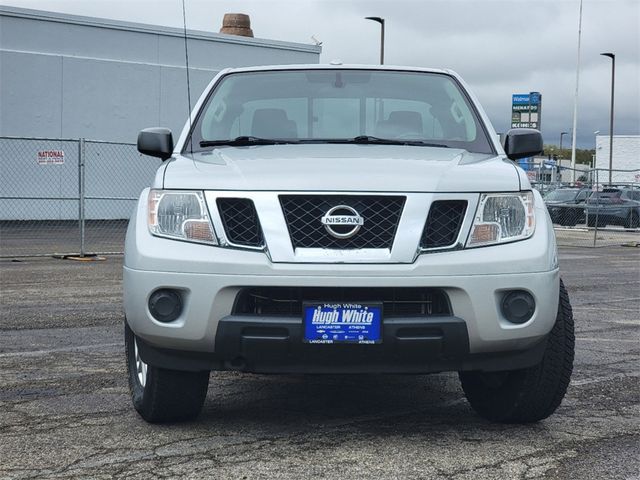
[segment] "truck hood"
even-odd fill
[[[519,175],[514,164],[502,156],[472,153],[459,149],[431,147],[379,145],[303,144],[239,147],[221,147],[211,151],[180,155],[169,161],[164,174],[164,188],[175,189],[270,191],[349,191],[412,192],[463,192],[518,191],[520,187]]]

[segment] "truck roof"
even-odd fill
[[[422,72],[429,73],[443,73],[458,76],[453,71],[448,69],[430,68],[410,66],[380,65],[348,64],[332,63],[327,64],[303,64],[281,65],[269,65],[231,68],[225,69],[220,73],[242,72],[265,71],[292,70],[308,70],[313,69],[320,70],[324,69],[333,70],[339,69],[352,70],[363,70],[382,71],[380,70],[395,71]]]

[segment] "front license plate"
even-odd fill
[[[334,303],[328,302],[326,303],[305,303],[303,311],[304,329],[304,342],[308,343],[329,344],[344,343],[367,344],[377,344],[382,342],[381,330],[382,316],[382,303]]]

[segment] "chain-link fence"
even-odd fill
[[[0,257],[101,254],[122,252],[127,223],[141,190],[150,184],[159,165],[159,160],[139,154],[134,144],[108,142],[80,139],[57,139],[14,137],[0,137]]]
[[[77,139],[56,139],[13,137],[0,137],[0,257],[105,254],[122,252],[127,223],[141,190],[150,184],[161,161],[138,153],[134,144]],[[543,195],[560,245],[586,247],[640,243],[640,170],[615,170],[610,173],[613,181],[609,182],[609,171],[594,169],[576,170],[541,163],[527,165],[526,171],[532,183]]]
[[[640,241],[640,169],[630,170],[588,169],[577,170],[552,165],[534,164],[526,170],[533,186],[541,192],[553,223],[558,244],[565,246],[584,246],[637,245]]]

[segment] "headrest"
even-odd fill
[[[284,109],[266,108],[254,110],[252,121],[251,135],[263,138],[297,138],[297,127],[294,121],[289,120]]]
[[[389,114],[388,119],[390,123],[398,126],[410,132],[418,132],[422,133],[423,129],[422,117],[419,112],[411,111],[394,111]]]

